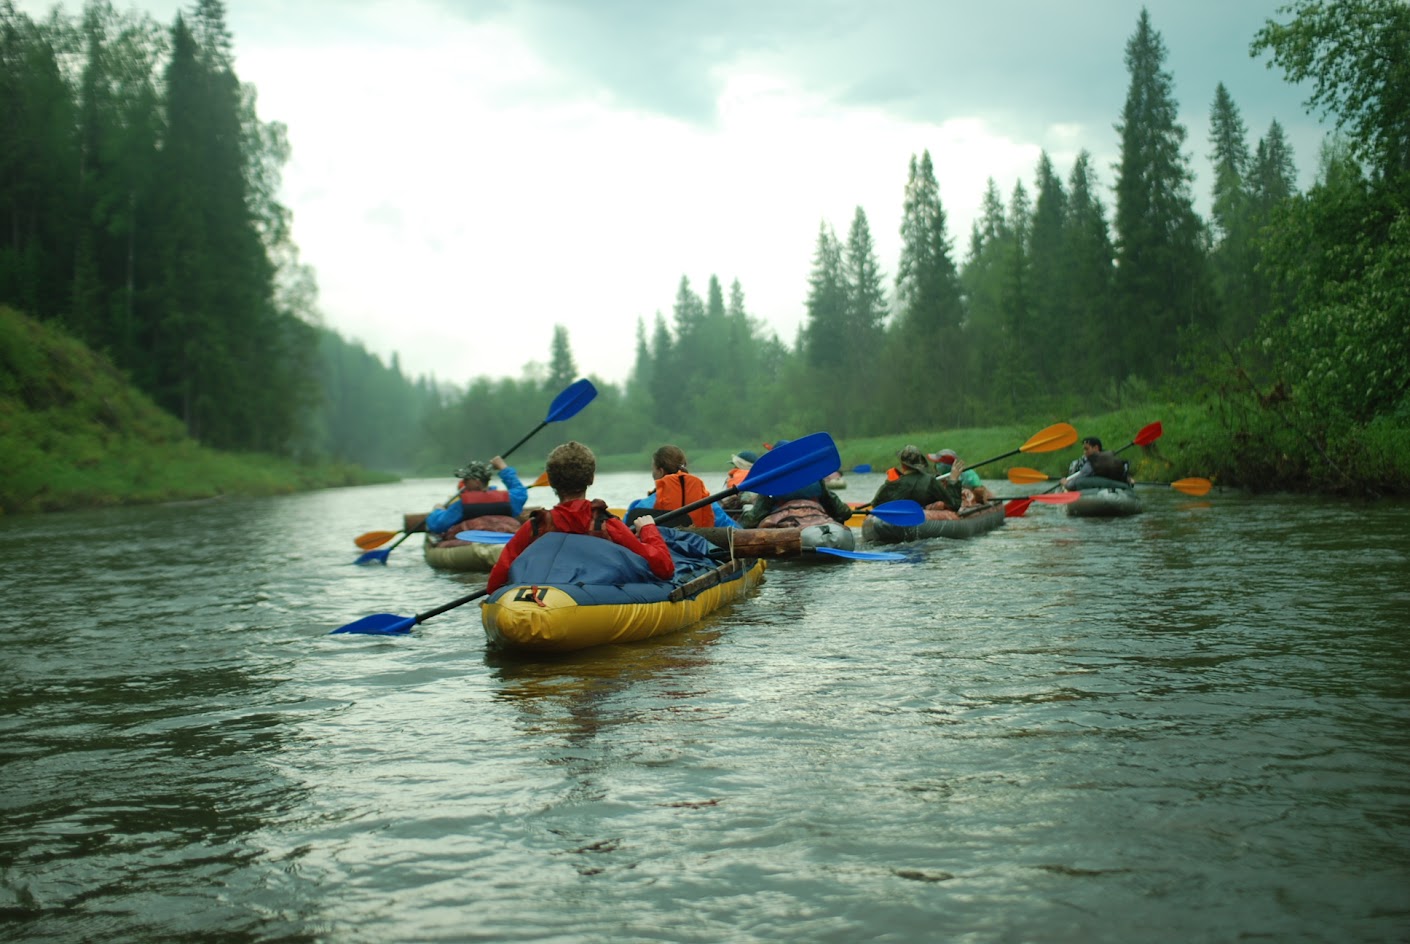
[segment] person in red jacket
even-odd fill
[[[546,470],[550,485],[560,500],[553,509],[536,511],[506,545],[488,578],[487,591],[493,593],[507,583],[511,564],[539,535],[552,531],[588,535],[607,539],[634,552],[646,560],[654,576],[668,580],[674,573],[674,561],[652,517],[648,514],[635,520],[636,533],[608,512],[604,501],[586,499],[586,491],[595,479],[595,456],[587,446],[573,440],[555,448],[548,456]]]

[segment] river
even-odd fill
[[[1408,941],[1410,925],[1410,505],[1334,503],[1216,491],[1204,499],[1144,488],[1145,513],[1125,520],[1068,519],[1061,508],[1038,506],[984,537],[906,545],[904,562],[780,563],[758,591],[694,628],[653,641],[534,661],[488,652],[475,603],[442,614],[403,637],[327,635],[367,613],[420,613],[483,585],[483,576],[434,573],[420,558],[419,536],[392,552],[386,566],[354,567],[354,534],[397,525],[450,491],[442,479],[298,495],[0,519],[4,595],[0,618],[0,933],[10,941],[1063,942]],[[620,506],[647,486],[646,475],[603,475],[592,493]],[[847,498],[869,499],[879,478],[852,474]]]

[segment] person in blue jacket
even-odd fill
[[[430,533],[442,534],[461,521],[488,515],[502,515],[518,518],[527,500],[528,492],[513,467],[508,466],[499,455],[486,462],[472,460],[456,473],[460,481],[459,495],[444,507],[431,512],[427,517],[425,527]],[[501,490],[488,484],[496,471],[505,488]]]

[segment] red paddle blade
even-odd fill
[[[1134,439],[1134,444],[1143,447],[1160,438],[1163,433],[1162,425],[1160,421],[1156,421],[1142,428],[1137,434]]]
[[[1032,498],[1014,500],[1006,503],[1004,512],[1006,518],[1015,517],[1020,517],[1025,515],[1032,502]]]

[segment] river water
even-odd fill
[[[0,519],[0,653],[0,938],[16,941],[1109,942],[1410,941],[1410,504],[1327,504],[1302,498],[1144,491],[1145,514],[1125,520],[1077,520],[1044,505],[980,538],[905,545],[906,561],[774,565],[760,590],[693,629],[648,642],[531,662],[487,651],[475,603],[433,618],[407,637],[329,636],[328,630],[373,612],[420,613],[483,585],[483,576],[437,574],[422,562],[418,536],[392,553],[386,566],[352,567],[354,534],[386,527],[444,497],[448,482],[424,480],[283,497]],[[621,505],[647,486],[644,475],[603,475],[593,493]],[[851,475],[849,499],[869,499],[878,478]]]

